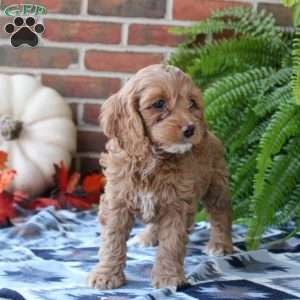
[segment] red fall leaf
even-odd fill
[[[28,194],[24,192],[16,191],[12,193],[13,200],[15,203],[19,203],[22,204],[29,199],[29,194]]]
[[[69,176],[68,171],[63,161],[62,162],[61,160],[60,165],[54,164],[55,172],[54,176],[55,182],[58,188],[59,192],[66,192],[67,189]]]
[[[4,192],[0,193],[0,225],[3,224],[4,224],[9,220],[16,216],[15,208],[12,195],[7,192]]]
[[[86,176],[85,176],[82,183],[82,189],[86,194],[86,198],[89,203],[94,204],[99,204],[100,194],[103,190],[106,182],[106,177],[100,174],[91,174]]]
[[[84,177],[82,184],[82,188],[85,193],[93,193],[98,192],[98,193],[102,191],[106,182],[106,177],[100,174],[92,174]]]
[[[69,173],[63,161],[61,161],[59,165],[55,164],[54,165],[55,171],[54,178],[56,185],[58,188],[59,193],[73,193],[75,190],[79,182],[80,178],[80,174],[76,172],[71,175]]]
[[[57,188],[55,195],[50,198],[43,197],[32,199],[30,197],[27,193],[16,191],[10,193],[5,190],[14,178],[16,175],[16,171],[8,169],[6,164],[7,158],[7,153],[0,151],[0,225],[6,224],[10,219],[16,216],[16,206],[20,206],[24,208],[33,210],[51,206],[53,206],[57,209],[68,208],[72,207],[81,210],[90,209],[92,205],[99,202],[100,194],[103,190],[106,180],[104,176],[100,174],[90,174],[84,177],[81,187],[82,194],[78,195],[76,194],[76,190],[79,185],[80,178],[80,174],[76,172],[70,175],[63,161],[58,165],[54,165],[55,169],[54,177]]]
[[[76,208],[80,210],[83,210],[91,208],[92,205],[86,201],[86,198],[82,198],[71,194],[66,194],[61,197],[65,205],[70,206]]]
[[[66,192],[71,194],[72,193],[74,192],[79,182],[80,178],[80,174],[77,172],[74,173],[70,176],[68,180]]]
[[[16,171],[14,170],[6,169],[0,173],[0,195],[11,182],[14,178],[16,174]]]
[[[38,198],[36,199],[35,199],[28,204],[26,206],[27,209],[37,209],[46,207],[50,206],[54,206],[56,209],[60,209],[62,207],[57,199],[47,198]]]

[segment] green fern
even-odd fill
[[[276,211],[286,204],[288,199],[287,198],[289,194],[296,186],[300,179],[300,138],[296,142],[292,141],[287,154],[278,155],[273,158],[272,163],[266,175],[262,189],[254,195],[252,200],[254,205],[255,218],[252,224],[248,242],[251,249],[257,248],[260,236],[263,234],[265,227],[272,224],[276,215]]]
[[[250,152],[241,158],[240,158],[238,163],[233,169],[230,163],[230,165],[232,170],[231,189],[233,192],[234,208],[235,206],[234,213],[235,219],[247,216],[249,212],[248,206],[249,202],[249,197],[253,192],[253,184],[252,184],[255,173],[256,167],[256,161],[257,149],[253,149],[249,151]]]
[[[257,13],[254,13],[251,8],[239,7],[235,7],[233,8],[229,8],[221,11],[217,11],[212,14],[211,18],[194,24],[190,27],[180,27],[171,29],[171,32],[177,35],[183,35],[188,37],[187,41],[191,41],[200,34],[222,33],[225,30],[231,30],[235,35],[244,34],[248,34],[252,36],[256,36],[270,38],[280,38],[282,33],[275,25],[274,27],[276,21],[273,15],[263,10]]]
[[[276,21],[273,15],[263,10],[255,12],[250,8],[240,7],[232,7],[234,8],[229,8],[222,11],[216,11],[212,16],[213,19],[224,18],[235,33],[246,35],[262,37],[276,39],[281,38],[282,32],[279,28],[275,26]]]
[[[229,101],[234,101],[231,99],[241,99],[242,97],[246,97],[250,95],[255,91],[260,88],[262,83],[265,78],[267,78],[274,72],[272,68],[268,68],[262,67],[263,68],[258,68],[242,73],[238,73],[234,74],[216,82],[209,88],[204,92],[204,96],[207,110],[211,104],[215,105],[216,102]]]
[[[229,70],[234,70],[238,72],[250,69],[248,67],[259,67],[264,66],[277,68],[282,58],[284,47],[274,43],[272,41],[265,38],[256,38],[250,37],[241,39],[242,38],[214,42],[204,47],[199,51],[195,60],[195,64],[188,69],[189,73],[194,77],[208,78],[225,73]]]
[[[270,120],[271,119],[266,118],[256,125],[256,126],[252,131],[246,138],[245,136],[245,144],[246,146],[251,145],[257,145],[261,137],[265,131],[269,124]]]
[[[300,105],[300,30],[298,27],[297,29],[297,35],[295,39],[294,38],[293,53],[293,93],[297,104]]]
[[[293,101],[292,88],[291,82],[281,87],[275,88],[273,92],[269,93],[266,95],[261,96],[257,105],[253,108],[255,112],[258,116],[262,117],[275,111],[281,103],[287,103]]]
[[[216,33],[223,32],[226,27],[226,22],[222,20],[215,20],[209,19],[202,22],[196,23],[190,27],[183,27],[173,28],[172,27],[171,32],[176,35],[184,35],[189,38],[185,43],[190,40],[191,41],[193,41],[199,34],[203,34]]]
[[[284,226],[289,223],[290,219],[295,219],[297,218],[297,214],[300,213],[300,200],[299,202],[300,196],[300,185],[298,182],[294,188],[286,197],[286,203],[281,210],[277,211],[276,216],[276,220],[275,222],[280,226]]]
[[[246,108],[246,113],[243,118],[243,122],[241,124],[239,128],[238,126],[234,132],[232,132],[229,142],[228,140],[227,142],[227,146],[229,149],[230,153],[234,153],[235,151],[239,149],[243,146],[245,142],[244,137],[250,134],[256,127],[259,120],[259,118],[254,112],[251,108]]]
[[[261,194],[264,184],[264,175],[266,171],[272,163],[272,156],[280,152],[280,151],[290,137],[299,135],[300,131],[300,109],[292,103],[282,103],[279,107],[277,112],[273,115],[268,127],[267,128],[260,141],[259,148],[260,146],[260,152],[257,157],[257,167],[258,171],[255,177],[255,182],[254,187],[257,194]]]
[[[274,16],[262,10],[256,12],[248,8],[235,7],[215,12],[209,19],[195,23],[189,28],[175,29],[176,33],[187,38],[170,57],[170,63],[178,66],[188,73],[203,91],[206,108],[205,115],[210,127],[222,140],[225,146],[225,152],[231,176],[230,186],[234,211],[234,219],[238,222],[242,221],[249,224],[248,244],[249,248],[256,248],[265,229],[270,225],[283,225],[293,220],[300,230],[300,106],[295,105],[300,102],[300,37],[297,30],[289,31],[276,26]],[[227,37],[221,35],[225,31]]]

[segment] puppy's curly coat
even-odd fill
[[[102,225],[102,244],[99,252],[100,261],[89,275],[88,282],[90,286],[100,289],[118,288],[125,283],[124,268],[126,261],[126,243],[136,215],[148,226],[138,238],[138,242],[147,245],[159,245],[153,270],[153,283],[154,287],[179,286],[185,283],[183,264],[188,233],[192,228],[198,200],[201,199],[211,221],[211,237],[206,250],[211,254],[226,254],[232,252],[231,229],[231,208],[228,189],[228,177],[221,143],[208,129],[203,117],[203,105],[199,91],[188,76],[176,67],[161,65],[152,65],[141,70],[127,82],[119,92],[111,96],[102,107],[101,124],[105,134],[110,139],[106,145],[107,153],[102,153],[100,161],[107,179],[104,195],[101,200],[99,218]]]

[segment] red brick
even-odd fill
[[[101,43],[116,44],[120,43],[121,39],[121,27],[119,24],[98,22],[80,21],[49,20],[44,20],[46,31],[45,29],[44,37],[49,40],[54,41],[78,42]]]
[[[68,68],[70,65],[78,63],[78,51],[71,49],[58,48],[52,47],[45,47],[29,48],[27,47],[15,49],[10,46],[0,46],[0,66],[18,67],[39,68]]]
[[[80,160],[80,165],[81,173],[84,174],[90,173],[93,172],[100,172],[100,167],[99,160],[98,158],[86,157],[81,157]]]
[[[88,13],[94,15],[112,16],[131,17],[137,17],[158,18],[162,18],[165,16],[166,6],[166,0],[89,0]]]
[[[86,54],[85,59],[85,63],[87,68],[91,70],[101,71],[124,72],[135,72],[140,69],[148,65],[159,63],[162,61],[163,57],[161,54],[145,53],[121,52],[109,52],[105,51],[89,50]]]
[[[99,125],[99,121],[100,107],[102,107],[98,104],[85,104],[84,107],[83,117],[83,121],[88,124],[95,125]]]
[[[281,26],[291,26],[293,22],[292,21],[292,12],[290,8],[285,7],[281,4],[263,3],[259,3],[258,6],[258,10],[264,9],[265,10],[271,13],[275,16],[276,20],[276,23]]]
[[[173,15],[175,19],[192,20],[200,20],[205,19],[210,16],[213,11],[230,7],[235,6],[241,6],[250,5],[243,2],[227,1],[221,0],[217,1],[209,0],[174,0],[173,7]]]
[[[38,4],[42,5],[47,9],[47,13],[54,13],[75,14],[79,14],[80,12],[81,4],[81,0],[2,0],[1,6],[1,10],[8,6],[14,4],[28,3],[31,4]]]
[[[169,31],[173,26],[157,25],[135,24],[131,24],[129,28],[129,38],[128,43],[134,45],[150,45],[171,46],[175,46],[184,40],[182,37],[175,36],[175,35],[170,33]]]
[[[83,76],[68,76],[50,75],[46,74],[42,76],[42,80],[43,84],[54,88],[61,94],[66,97],[72,97],[99,98],[107,98],[111,94],[119,90],[120,86],[120,80],[112,78],[103,78]]]
[[[105,149],[105,144],[107,140],[107,139],[102,132],[86,131],[79,131],[77,136],[78,152],[84,153],[85,152],[92,152],[99,153],[104,151]]]

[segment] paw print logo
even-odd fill
[[[18,47],[22,45],[27,45],[33,47],[37,46],[38,42],[39,42],[39,38],[38,34],[39,34],[43,33],[45,29],[43,25],[38,23],[37,25],[36,22],[34,18],[32,17],[27,17],[26,20],[24,18],[20,17],[16,17],[13,22],[14,23],[8,23],[5,27],[5,31],[10,34],[11,34],[11,45],[14,47]]]

